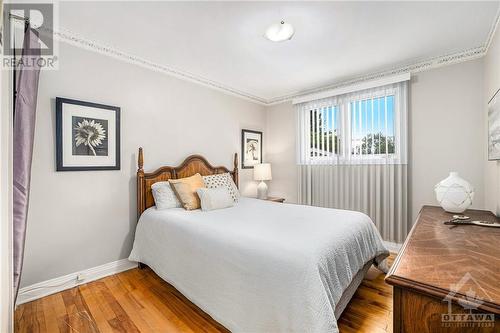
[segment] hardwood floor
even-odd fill
[[[225,328],[212,319],[188,300],[174,288],[159,278],[154,272],[148,268],[143,270],[134,269],[111,276],[33,301],[19,306],[15,313],[15,332],[65,332],[69,333],[120,332],[228,332]],[[384,274],[374,274],[374,271],[370,271],[339,320],[340,332],[392,333],[392,287],[384,282]],[[392,263],[394,255],[388,259]]]

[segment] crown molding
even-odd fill
[[[271,99],[267,101],[267,105],[272,105],[290,101],[295,98],[301,97],[305,95],[320,93],[327,90],[337,89],[366,81],[376,80],[391,76],[409,73],[411,74],[463,62],[483,57],[486,53],[486,48],[483,46],[475,48],[422,61],[412,63],[384,71],[374,73],[343,80],[337,83],[291,94]]]
[[[58,40],[74,46],[78,47],[108,56],[145,68],[158,72],[176,77],[180,79],[192,82],[242,98],[258,104],[266,105],[268,100],[223,84],[192,73],[185,71],[166,65],[159,64],[146,59],[117,49],[89,39],[61,27],[53,31],[54,37]]]
[[[339,81],[333,84],[318,87],[268,99],[228,86],[216,81],[185,71],[166,65],[159,64],[146,59],[117,49],[89,39],[63,28],[53,31],[54,37],[58,40],[75,46],[111,57],[158,72],[202,85],[258,104],[266,106],[288,102],[295,98],[305,95],[320,93],[326,90],[341,88],[349,85],[356,84],[366,81],[380,79],[385,77],[407,73],[411,74],[480,58],[486,55],[490,46],[500,21],[500,7],[484,44],[480,46],[455,53],[448,54],[428,59],[416,61],[397,67],[386,70],[353,77]]]

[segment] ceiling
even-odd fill
[[[60,27],[92,41],[202,80],[213,82],[219,86],[265,103],[313,89],[330,85],[357,77],[445,55],[485,46],[498,14],[499,2],[146,2],[62,2],[59,7]],[[263,37],[266,27],[282,19],[293,24],[296,32],[292,40],[274,44]]]

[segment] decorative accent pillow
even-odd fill
[[[226,187],[219,187],[217,188],[199,188],[197,191],[198,196],[200,197],[201,203],[201,210],[206,211],[231,207],[234,205],[234,201]]]
[[[176,196],[176,195],[172,189],[170,183],[167,181],[160,181],[162,182],[157,182],[152,185],[151,188],[155,203],[157,209],[161,210],[166,209],[182,207],[181,203]]]
[[[204,185],[208,188],[216,188],[223,187],[227,189],[230,195],[235,202],[239,200],[240,195],[239,191],[230,174],[231,173],[225,173],[221,174],[218,174],[206,176],[203,176]]]
[[[205,187],[202,176],[198,173],[193,176],[179,179],[170,179],[169,182],[174,192],[184,208],[187,210],[200,209],[200,200],[196,191],[197,189]]]

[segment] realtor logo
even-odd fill
[[[495,315],[491,313],[481,313],[477,310],[484,302],[486,298],[490,300],[491,298],[488,294],[472,276],[470,273],[466,273],[456,285],[451,285],[450,288],[451,292],[442,300],[448,302],[448,313],[441,315],[442,327],[456,327],[467,328],[478,327],[483,328],[490,327],[494,327],[495,323]],[[467,312],[452,313],[452,301],[455,299],[460,306],[469,311]],[[459,299],[455,296],[458,292],[466,296]],[[479,293],[485,297],[484,299],[480,297]]]
[[[20,62],[21,54],[28,57],[40,54],[36,60],[39,67],[51,69],[55,69],[55,66],[57,58],[54,40],[55,7],[54,3],[17,3],[11,2],[3,5],[3,38],[4,40],[2,54],[3,58],[2,61],[3,67],[13,67],[18,66]],[[34,33],[35,39],[31,38],[29,43],[24,43],[25,32],[29,21],[29,26]],[[23,63],[24,67],[29,67],[25,59]]]
[[[38,31],[39,38],[39,42],[41,46],[41,55],[53,55],[53,37],[52,33],[54,28],[54,15],[52,3],[8,3],[4,5],[4,19],[3,17],[5,36],[5,42],[3,50],[4,55],[20,54],[23,46],[22,43],[18,43],[19,38],[16,34],[16,26],[21,27],[25,23],[18,20],[21,18],[28,19],[32,28]]]

